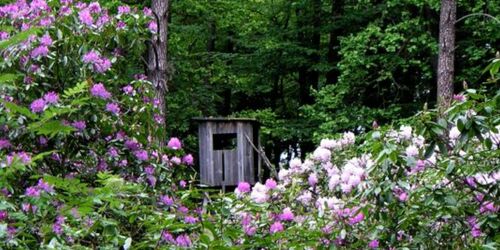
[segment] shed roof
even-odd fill
[[[240,118],[220,117],[194,117],[196,118],[192,118],[192,120],[200,122],[245,122],[254,123],[258,125],[260,125],[260,123],[258,120],[251,118]]]

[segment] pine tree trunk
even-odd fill
[[[156,134],[161,138],[156,138],[162,147],[165,143],[166,138],[162,138],[166,128],[165,123],[167,111],[166,106],[166,94],[168,90],[168,86],[167,67],[168,69],[167,54],[168,28],[169,0],[152,0],[151,8],[158,27],[157,32],[152,38],[148,54],[148,79],[152,82],[155,89],[155,98],[157,99],[158,103],[159,114],[162,118],[158,126],[159,133]]]
[[[455,37],[456,6],[456,0],[441,0],[441,7],[439,31],[439,52],[437,76],[437,103],[439,111],[441,115],[450,105],[453,95],[454,59]]]

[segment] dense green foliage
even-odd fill
[[[436,78],[439,13],[439,0],[348,1],[344,0],[254,0],[250,1],[230,0],[203,1],[191,0],[174,1],[172,6],[169,53],[172,65],[169,103],[171,114],[169,118],[170,131],[189,135],[196,131],[189,119],[195,116],[254,116],[263,121],[265,126],[263,142],[267,153],[277,164],[280,154],[299,143],[305,152],[324,136],[348,130],[360,131],[369,128],[374,120],[383,125],[396,119],[413,115],[426,104],[431,109],[436,101]],[[477,88],[484,79],[481,72],[495,55],[500,41],[500,23],[491,18],[480,16],[471,16],[457,23],[456,76],[455,84],[458,91],[462,90],[462,82],[466,81],[469,87]],[[458,18],[473,13],[486,13],[500,19],[500,1],[458,1]]]
[[[167,132],[158,126],[161,120],[154,88],[143,73],[148,40],[157,32],[157,24],[147,2],[127,3],[118,0],[95,2],[63,0],[0,1],[0,249],[150,249],[203,248],[215,249],[266,248],[300,249],[311,248],[351,249],[400,248],[494,249],[499,247],[500,127],[500,58],[491,61],[500,37],[494,18],[500,14],[498,1],[460,1],[459,13],[485,12],[494,17],[472,16],[458,23],[457,82],[468,81],[455,97],[453,106],[439,117],[433,109],[438,1],[322,1],[218,0],[214,1],[176,0],[171,3],[169,45],[170,70]],[[233,193],[199,187],[191,151],[197,147],[190,117],[201,115],[226,115],[256,117],[263,123],[262,134],[265,150],[274,160],[279,173],[252,186],[242,181]],[[165,140],[165,146],[154,139],[166,134],[186,137],[182,143],[176,136]],[[287,164],[279,164],[281,153],[288,150],[288,158],[296,157]]]

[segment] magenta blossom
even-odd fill
[[[111,93],[108,92],[102,83],[98,83],[93,85],[90,91],[93,97],[94,96],[103,99],[108,99],[111,97]]]
[[[160,195],[160,202],[166,206],[169,206],[173,205],[174,201],[173,200],[170,196],[166,195]]]
[[[0,221],[2,221],[6,220],[8,216],[8,212],[5,210],[0,210]]]
[[[362,212],[358,212],[355,216],[351,217],[350,217],[348,222],[350,225],[354,225],[364,220],[364,214]]]
[[[7,139],[0,138],[0,149],[5,149],[11,147],[11,144],[9,140]]]
[[[194,224],[198,222],[198,219],[192,216],[186,216],[184,220],[185,223],[190,224]]]
[[[294,215],[292,211],[291,212],[291,208],[287,207],[286,207],[280,215],[280,217],[279,215],[280,220],[285,221],[293,221],[294,217]]]
[[[238,186],[237,187],[237,191],[240,193],[246,193],[250,192],[251,188],[249,183],[245,182],[239,182]]]
[[[30,106],[31,111],[35,113],[40,113],[44,111],[46,104],[45,100],[41,98],[40,98],[33,101]]]
[[[92,26],[94,22],[94,21],[89,9],[82,9],[78,14],[78,15],[80,22],[88,26]]]
[[[185,155],[182,159],[182,162],[187,165],[190,166],[192,166],[194,161],[193,156],[190,154]]]
[[[132,95],[134,90],[132,86],[130,85],[126,85],[128,86],[124,86],[122,89],[124,93],[128,95]]]
[[[118,14],[126,14],[130,12],[130,7],[127,5],[122,5],[124,6],[119,6],[118,9]]]
[[[47,93],[43,96],[44,101],[48,104],[54,104],[58,102],[59,101],[59,97],[58,94],[52,91]]]
[[[49,34],[46,34],[42,36],[39,40],[41,45],[46,46],[51,46],[53,42],[53,41],[50,36]]]
[[[145,150],[136,150],[134,153],[135,157],[139,160],[143,161],[147,161],[149,159],[148,152]]]
[[[35,187],[31,186],[33,187],[28,187],[25,192],[25,195],[31,197],[39,197],[40,195],[40,190],[39,190]]]
[[[168,148],[176,150],[181,149],[182,147],[181,141],[177,138],[176,137],[172,137],[169,141],[167,145]]]
[[[277,182],[273,179],[267,179],[265,183],[265,186],[269,189],[271,190],[276,188],[277,186]]]
[[[148,28],[152,33],[156,33],[158,29],[158,27],[156,21],[153,20],[148,23]]]
[[[75,128],[76,129],[81,132],[82,131],[86,128],[86,124],[85,121],[76,121],[72,122],[71,126]]]
[[[176,242],[177,246],[184,247],[189,247],[193,244],[192,243],[188,235],[186,234],[181,234],[183,235],[179,235],[176,239]]]
[[[120,113],[120,108],[118,104],[114,103],[107,103],[106,106],[106,111],[111,112],[109,113],[115,114],[115,115]]]
[[[181,180],[179,183],[179,185],[183,188],[185,188],[187,186],[187,182],[185,180]]]
[[[31,51],[30,56],[33,58],[46,57],[48,55],[49,51],[48,47],[43,45],[37,47]]]
[[[369,242],[368,247],[372,249],[377,249],[379,246],[379,241],[377,240],[373,240]]]
[[[284,230],[284,227],[281,222],[277,221],[273,223],[270,228],[270,233],[272,234],[280,232]]]

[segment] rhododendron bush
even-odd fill
[[[131,246],[147,248],[158,246],[190,246],[196,237],[200,210],[192,200],[197,191],[189,189],[191,179],[189,175],[194,157],[184,153],[180,139],[170,138],[165,148],[159,148],[154,137],[162,134],[155,125],[164,118],[159,116],[151,85],[143,74],[141,57],[145,50],[144,44],[156,30],[151,28],[152,16],[150,9],[140,10],[123,5],[106,8],[96,2],[21,0],[0,7],[1,40],[0,45],[1,52],[0,119],[0,247],[28,249],[43,247],[62,248],[127,248]]]
[[[233,193],[223,194],[196,187],[193,155],[184,151],[182,141],[174,137],[166,140],[162,148],[157,141],[166,133],[157,127],[164,119],[159,113],[152,86],[143,73],[143,57],[149,39],[158,29],[150,8],[139,9],[108,0],[105,7],[98,3],[67,0],[19,0],[0,7],[0,172],[0,248],[23,249],[49,248],[62,249],[117,249],[224,248],[325,248],[372,249],[427,248],[434,249],[497,248],[500,242],[499,227],[500,133],[500,94],[470,89],[455,98],[455,103],[441,118],[433,111],[425,110],[414,118],[394,126],[374,128],[371,132],[359,135],[349,132],[321,141],[319,146],[304,159],[294,159],[276,175],[253,186],[242,181]],[[498,71],[498,65],[490,70]]]
[[[427,248],[431,249],[494,248],[500,243],[498,212],[500,208],[499,192],[500,176],[500,127],[499,122],[500,94],[491,99],[474,90],[468,90],[468,96],[456,95],[457,103],[448,111],[446,119],[437,119],[434,112],[425,111],[413,120],[414,126],[403,125],[399,127],[377,128],[365,135],[358,137],[348,131],[336,139],[322,139],[318,148],[303,161],[294,158],[287,167],[280,170],[277,177],[251,187],[246,183],[240,183],[235,192],[235,199],[228,203],[233,215],[226,222],[238,227],[242,236],[240,243],[249,247],[263,246],[273,244],[297,248],[310,247],[360,249],[374,249]]]

